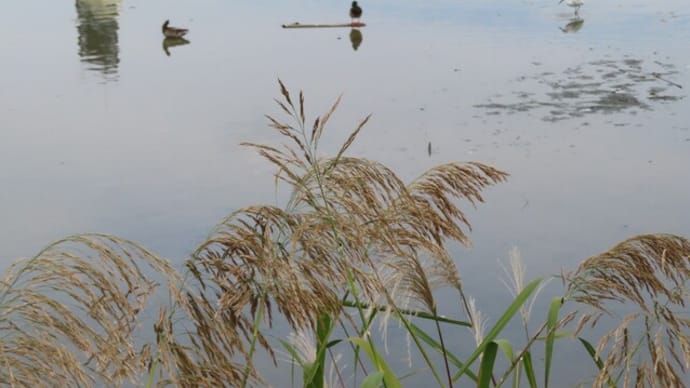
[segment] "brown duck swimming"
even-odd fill
[[[180,38],[187,34],[189,30],[187,29],[178,28],[172,27],[169,26],[169,20],[167,20],[163,23],[162,28],[162,32],[166,38]]]

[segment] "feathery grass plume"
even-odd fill
[[[445,250],[429,245],[436,252],[422,251],[421,247],[416,250],[411,249],[407,252],[381,252],[378,257],[376,271],[381,274],[381,279],[385,288],[389,291],[389,300],[383,295],[375,295],[377,299],[369,301],[375,305],[385,305],[392,302],[394,306],[401,309],[427,312],[435,314],[437,310],[436,302],[433,294],[436,289],[446,286],[455,287],[460,281],[458,270],[454,263]],[[407,243],[412,243],[408,239]]]
[[[271,299],[275,302],[277,310],[283,314],[293,328],[312,328],[316,311],[329,311],[335,314],[339,309],[339,300],[329,284],[345,282],[344,274],[330,269],[326,263],[335,255],[331,248],[337,243],[319,231],[322,225],[314,224],[312,217],[289,214],[279,208],[268,206],[251,206],[234,213],[231,219],[217,228],[214,235],[201,245],[194,255],[196,259],[188,264],[203,284],[216,286],[218,295],[218,311],[241,316],[246,306],[254,316],[259,305],[264,304],[270,321]],[[315,261],[310,255],[315,255],[324,262]],[[209,275],[208,280],[201,273]]]
[[[387,330],[390,318],[400,311],[429,312],[433,317],[438,315],[434,292],[437,289],[445,286],[456,287],[460,281],[458,271],[452,260],[445,251],[438,249],[436,252],[419,252],[412,250],[407,254],[394,255],[391,251],[386,255],[379,256],[376,265],[375,271],[379,274],[379,278],[387,292],[383,294],[375,295],[376,300],[366,300],[373,306],[384,306],[384,314],[378,323],[383,334],[385,350],[388,351],[388,341]],[[438,335],[441,336],[440,327]],[[408,355],[410,350],[408,346]]]
[[[326,387],[345,387],[342,372],[345,367],[339,364],[343,354],[334,354],[329,347],[327,351],[329,361],[328,375],[320,376],[320,371],[324,366],[326,357],[319,357],[317,346],[317,335],[309,330],[302,329],[289,334],[287,340],[280,341],[290,356],[289,362],[302,369],[302,385],[306,387],[317,386],[322,383]],[[323,381],[317,380],[321,377]]]
[[[517,247],[513,247],[509,253],[509,270],[502,262],[501,265],[507,278],[509,279],[507,283],[503,278],[501,280],[511,293],[515,297],[524,287],[525,272],[526,272],[524,264],[519,250]]]
[[[468,302],[470,313],[470,318],[472,325],[469,329],[472,333],[476,344],[479,345],[483,342],[484,338],[484,334],[486,327],[487,321],[483,319],[482,313],[476,306],[476,302],[473,297],[469,297]]]
[[[217,296],[219,292],[207,287],[204,291],[208,293],[196,292],[189,286],[184,284],[179,288],[172,284],[171,291],[177,302],[171,309],[161,308],[158,319],[154,325],[158,350],[155,361],[163,367],[158,384],[163,385],[172,384],[176,386],[225,386],[232,387],[241,386],[243,382],[254,384],[262,383],[253,368],[246,368],[253,365],[253,359],[240,339],[251,336],[251,323],[246,316],[219,312],[212,296]],[[257,338],[265,348],[269,348],[264,337]],[[244,357],[244,362],[239,361],[239,357]]]
[[[291,119],[292,125],[267,115],[270,125],[289,142],[279,146],[245,143],[277,167],[276,184],[286,182],[292,193],[284,209],[274,206],[252,206],[239,210],[223,220],[208,239],[197,249],[188,265],[196,280],[204,287],[212,287],[217,296],[216,312],[209,311],[202,314],[226,314],[237,318],[247,313],[253,322],[261,311],[265,311],[264,324],[270,325],[275,311],[285,316],[292,329],[308,328],[314,331],[318,316],[339,317],[341,310],[340,298],[347,292],[364,302],[384,304],[397,312],[397,302],[408,300],[435,314],[434,289],[447,284],[461,291],[459,272],[444,247],[449,239],[469,244],[465,230],[471,226],[456,202],[460,199],[468,200],[472,205],[482,201],[481,190],[506,179],[506,173],[479,163],[450,163],[433,168],[407,186],[392,170],[378,162],[344,155],[370,117],[362,120],[345,141],[334,158],[319,154],[319,143],[326,125],[339,103],[340,98],[308,129],[302,92],[296,106],[286,86],[279,81],[282,100],[276,100],[279,106]],[[396,295],[391,295],[383,275],[396,271]],[[239,323],[238,331],[250,332],[248,328]],[[243,340],[251,340],[251,333]]]
[[[313,333],[307,330],[298,330],[297,332],[293,332],[288,335],[287,342],[291,345],[291,349],[295,351],[294,355],[297,356],[297,361],[301,364],[310,364],[316,362],[317,352],[316,345]]]
[[[28,386],[71,386],[116,385],[138,381],[150,360],[150,344],[134,344],[134,334],[139,328],[139,314],[158,285],[152,278],[152,273],[175,278],[175,272],[168,263],[130,241],[100,234],[87,234],[69,237],[52,244],[32,259],[17,262],[9,269],[0,286],[0,384]]]
[[[608,385],[613,377],[623,373],[623,386],[683,386],[683,377],[687,378],[686,370],[690,365],[690,323],[685,305],[688,296],[687,281],[690,276],[690,241],[682,237],[664,234],[636,236],[622,242],[603,253],[585,260],[576,271],[567,276],[567,298],[593,307],[595,311],[585,313],[580,322],[591,320],[596,324],[596,314],[607,311],[605,303],[610,302],[627,303],[637,307],[638,311],[627,315],[618,326],[601,338],[597,347],[597,356],[602,358],[604,365],[595,381],[596,386]],[[641,333],[635,333],[635,327],[641,327]]]
[[[347,364],[343,364],[342,359],[343,357],[341,353],[337,353],[339,354],[332,355],[330,365],[328,369],[328,374],[324,386],[328,388],[345,387],[347,386],[344,378],[343,373],[347,368]]]
[[[507,179],[508,174],[489,166],[476,162],[450,163],[437,166],[426,172],[409,186],[409,190],[413,198],[413,204],[421,214],[413,214],[428,222],[422,224],[433,239],[440,243],[446,238],[456,240],[468,245],[470,241],[460,226],[464,225],[471,231],[471,227],[463,212],[457,207],[455,199],[459,198],[469,201],[473,206],[478,202],[484,202],[480,191],[493,184],[502,182]]]
[[[513,247],[509,253],[509,269],[502,262],[501,265],[508,281],[502,278],[501,280],[514,298],[525,288],[525,276],[526,270],[518,247]],[[522,322],[527,338],[529,337],[528,330],[531,312],[538,296],[546,285],[552,280],[550,278],[540,283],[538,287],[530,298],[529,303],[525,304],[520,307],[520,313]]]
[[[227,287],[247,287],[254,304],[263,293],[276,299],[277,308],[297,327],[313,320],[307,313],[329,307],[328,311],[334,312],[337,292],[331,286],[342,287],[346,282],[345,274],[352,273],[362,289],[378,295],[382,289],[365,270],[378,257],[399,256],[412,258],[405,269],[407,273],[419,272],[417,252],[421,250],[431,251],[441,264],[448,283],[457,284],[459,277],[453,263],[444,252],[443,240],[448,237],[467,242],[467,237],[457,224],[470,225],[450,196],[464,198],[473,203],[482,200],[480,192],[484,187],[504,180],[507,174],[478,163],[452,163],[435,168],[425,174],[408,188],[392,171],[379,163],[359,158],[320,158],[317,153],[318,143],[324,125],[336,107],[337,102],[317,124],[310,137],[306,132],[302,96],[299,107],[295,107],[287,89],[281,82],[280,87],[285,101],[277,103],[298,124],[294,127],[269,117],[272,127],[295,143],[297,147],[280,149],[264,145],[248,144],[278,167],[276,175],[290,184],[293,190],[292,200],[285,211],[272,207],[250,207],[234,214],[224,220],[210,239],[196,251],[197,264],[223,277]],[[415,283],[424,294],[419,295],[430,308],[429,287],[423,285],[424,279],[418,278]],[[234,306],[223,305],[237,309],[249,301],[232,295],[222,301],[234,301]],[[347,149],[362,126],[361,123],[343,146],[340,153]]]

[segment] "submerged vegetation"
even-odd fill
[[[690,322],[685,305],[690,268],[690,241],[682,237],[662,234],[635,236],[581,263],[575,271],[560,275],[565,293],[554,297],[536,330],[529,325],[532,303],[546,280],[539,278],[526,283],[520,259],[511,259],[510,284],[515,297],[490,327],[463,288],[458,263],[448,252],[449,243],[468,244],[470,224],[458,204],[463,201],[473,205],[483,202],[483,189],[506,180],[509,174],[479,162],[450,163],[434,167],[406,184],[391,169],[375,161],[347,156],[347,151],[369,118],[363,119],[332,158],[321,154],[318,144],[339,101],[312,123],[307,121],[303,94],[294,97],[281,82],[279,104],[290,123],[268,116],[271,126],[290,143],[277,146],[246,143],[276,167],[275,184],[288,187],[292,192],[285,206],[252,205],[228,215],[185,263],[183,271],[133,242],[111,236],[92,234],[73,236],[52,244],[32,259],[17,262],[4,277],[0,286],[0,384],[15,386],[171,385],[188,386],[264,386],[261,371],[271,367],[256,360],[266,354],[277,364],[287,357],[293,365],[292,385],[310,387],[337,386],[400,387],[408,370],[394,370],[382,345],[387,327],[398,323],[409,339],[410,349],[425,366],[422,371],[440,386],[549,386],[556,346],[582,349],[599,371],[596,376],[582,376],[595,386],[683,386],[690,361]],[[629,311],[596,341],[586,338],[584,329],[601,326],[616,303]],[[454,319],[439,315],[437,298],[440,287],[453,292],[460,306]],[[519,315],[526,335],[521,344],[503,338],[506,326]],[[448,340],[466,332],[469,327],[475,342],[465,341],[463,349],[453,348]],[[294,331],[290,336],[276,339],[271,329],[280,322]]]

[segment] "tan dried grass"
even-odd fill
[[[132,242],[104,235],[90,234],[70,237],[49,246],[32,259],[15,263],[0,283],[0,355],[0,383],[16,386],[90,386],[96,384],[116,385],[138,378],[150,359],[150,347],[135,344],[132,337],[138,329],[138,315],[157,286],[144,272],[153,270],[166,276],[174,276],[175,272],[169,264]]]
[[[472,204],[482,201],[480,190],[506,179],[507,174],[481,163],[449,163],[430,170],[409,185],[404,184],[391,169],[377,162],[343,155],[370,117],[363,120],[346,140],[335,158],[321,157],[318,152],[318,143],[326,123],[339,103],[340,99],[308,131],[304,111],[304,99],[301,93],[298,106],[294,105],[286,87],[280,83],[283,101],[277,101],[282,110],[291,116],[295,124],[289,124],[268,116],[272,127],[294,144],[295,148],[248,144],[277,167],[276,180],[286,182],[293,191],[291,200],[285,210],[269,206],[253,206],[239,211],[221,223],[212,237],[198,249],[194,256],[195,274],[214,274],[201,280],[223,286],[225,295],[220,297],[220,308],[236,311],[262,303],[269,309],[270,300],[295,329],[313,326],[319,314],[337,315],[340,308],[339,299],[348,288],[348,281],[355,281],[365,301],[392,303],[394,298],[382,296],[390,286],[382,281],[381,272],[389,270],[401,274],[396,279],[400,299],[420,301],[418,305],[429,311],[434,311],[433,289],[445,285],[459,288],[460,278],[457,268],[446,252],[445,245],[449,239],[469,243],[463,227],[469,228],[469,223],[457,204],[458,199],[466,199]]]
[[[623,386],[652,387],[683,387],[683,374],[690,365],[690,320],[687,316],[686,302],[688,298],[687,281],[690,277],[690,241],[682,237],[664,234],[636,236],[620,243],[603,253],[587,259],[572,273],[567,276],[568,298],[595,308],[583,314],[578,325],[578,332],[589,320],[595,326],[602,312],[608,312],[607,303],[615,302],[628,305],[636,306],[638,311],[626,315],[617,326],[608,332],[600,339],[596,350],[604,365],[595,381],[595,386],[608,386],[613,376],[623,373]],[[633,324],[640,328],[635,330]]]
[[[187,275],[184,279],[167,262],[129,241],[102,235],[80,235],[58,242],[10,272],[0,287],[2,346],[0,383],[41,386],[140,383],[144,375],[157,385],[202,386],[221,385],[234,386],[261,382],[253,364],[255,342],[273,355],[274,351],[262,330],[271,326],[276,313],[284,317],[293,329],[314,329],[319,316],[342,317],[342,297],[354,292],[361,302],[394,311],[407,306],[436,315],[435,289],[446,286],[454,287],[463,297],[459,271],[445,249],[449,240],[470,244],[466,234],[471,226],[456,201],[482,202],[481,190],[507,179],[507,174],[481,163],[451,163],[432,168],[409,185],[402,182],[392,170],[378,162],[344,155],[370,117],[361,120],[333,158],[319,155],[319,142],[340,98],[308,130],[302,92],[297,107],[281,81],[282,100],[277,105],[293,119],[293,125],[269,117],[270,125],[292,145],[274,146],[247,144],[277,167],[276,182],[287,182],[293,193],[285,208],[259,205],[243,208],[225,218],[186,263]],[[160,276],[170,294],[171,305],[159,307],[151,341],[135,345],[133,338],[140,325],[140,313],[158,285],[150,275]],[[145,272],[139,266],[144,262],[151,268]]]

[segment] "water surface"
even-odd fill
[[[576,18],[571,9],[552,1],[363,1],[365,27],[355,32],[347,29],[282,30],[281,24],[348,22],[345,2],[230,2],[79,0],[75,2],[24,1],[0,4],[0,165],[0,268],[5,268],[13,259],[31,256],[50,242],[73,233],[102,232],[129,238],[176,262],[181,262],[223,216],[244,205],[276,202],[270,166],[238,143],[280,141],[266,125],[265,113],[280,115],[271,98],[278,96],[277,79],[305,92],[309,114],[321,114],[341,92],[344,98],[324,139],[324,149],[335,151],[360,119],[371,112],[374,116],[351,150],[354,155],[381,160],[410,180],[433,165],[453,160],[478,160],[512,173],[509,182],[486,190],[486,204],[467,211],[473,226],[473,248],[455,250],[467,289],[490,315],[502,310],[510,298],[499,281],[499,259],[506,259],[510,247],[519,246],[531,276],[560,272],[630,236],[658,231],[690,236],[690,115],[686,95],[690,84],[690,8],[682,0],[587,2]],[[159,28],[164,20],[191,30],[186,44],[165,43]],[[454,300],[442,307],[451,315],[460,311]]]

